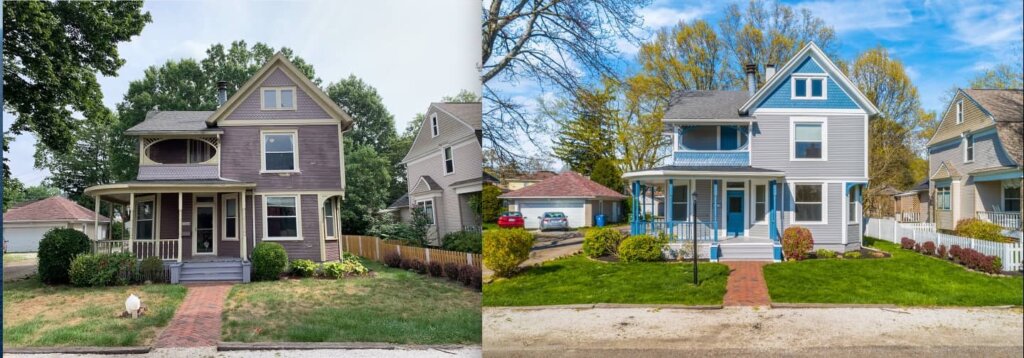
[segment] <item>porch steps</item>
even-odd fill
[[[722,242],[719,247],[720,252],[719,261],[774,261],[774,256],[773,245],[771,242],[733,243]]]
[[[243,269],[241,261],[211,261],[209,262],[184,262],[181,267],[180,280],[181,283],[212,282],[210,281],[227,282],[243,282]]]

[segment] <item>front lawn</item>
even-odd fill
[[[479,344],[481,340],[481,294],[447,279],[429,277],[406,271],[389,268],[374,262],[363,260],[364,265],[376,272],[376,277],[345,278],[337,280],[315,279],[297,279],[236,285],[229,294],[222,316],[222,340],[248,342],[381,342],[407,344]]]
[[[502,279],[484,286],[484,306],[520,306],[605,303],[712,305],[721,304],[725,292],[729,269],[725,265],[713,263],[699,263],[699,278],[702,284],[696,288],[692,283],[692,265],[683,263],[652,262],[648,263],[616,263],[600,262],[578,255],[547,262],[509,279]]]
[[[865,237],[865,245],[892,253],[892,258],[869,260],[842,260],[834,259],[779,263],[765,266],[764,273],[773,302],[806,303],[894,304],[912,306],[970,306],[1021,305],[1024,300],[1024,277],[994,277],[967,270],[961,266],[932,257],[901,249],[894,243]]]
[[[3,343],[5,347],[46,346],[143,346],[151,343],[159,329],[168,324],[186,294],[186,288],[179,285],[156,285],[91,288],[78,288],[66,286],[48,286],[41,283],[36,275],[23,281],[5,282],[3,286]],[[143,316],[137,319],[121,318],[120,313],[124,311],[124,302],[131,292],[140,297],[147,310]]]

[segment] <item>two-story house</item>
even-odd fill
[[[953,230],[958,220],[975,217],[997,223],[1006,228],[1020,230],[1021,220],[1022,162],[1022,146],[1024,127],[1024,90],[959,89],[944,112],[937,130],[928,143],[930,186],[936,228]]]
[[[125,131],[125,135],[138,137],[139,168],[137,180],[93,186],[84,191],[95,199],[97,213],[102,202],[127,206],[131,212],[130,239],[125,241],[101,240],[93,243],[100,252],[132,251],[140,257],[155,256],[162,258],[170,266],[172,282],[223,280],[248,281],[251,250],[259,242],[278,242],[285,248],[290,259],[337,260],[341,252],[339,206],[345,191],[343,133],[352,127],[352,119],[280,53],[275,55],[228,99],[224,82],[218,85],[218,108],[214,111],[150,111],[143,122]]]
[[[439,246],[445,234],[463,230],[480,230],[481,220],[479,213],[472,209],[470,201],[482,191],[483,178],[482,163],[482,107],[480,102],[467,103],[431,103],[409,151],[401,163],[406,166],[408,193],[389,206],[389,210],[398,212],[403,221],[411,220],[411,208],[418,207],[425,211],[430,220],[429,240]]]
[[[868,119],[879,111],[814,43],[806,46],[777,71],[773,65],[765,65],[765,85],[757,89],[757,65],[746,65],[748,91],[680,91],[674,94],[663,120],[670,143],[670,156],[661,166],[625,173],[622,177],[632,186],[635,213],[639,198],[652,191],[664,193],[666,207],[664,219],[646,220],[633,216],[632,233],[668,233],[673,247],[696,238],[700,247],[698,255],[713,260],[744,259],[781,260],[780,237],[786,226],[802,226],[812,231],[815,249],[823,248],[841,252],[860,249],[861,243],[861,192],[868,180]]]

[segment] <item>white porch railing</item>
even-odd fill
[[[903,223],[926,223],[930,222],[929,217],[929,213],[925,212],[898,212],[893,215],[897,221]]]
[[[160,240],[136,240],[131,243],[135,248],[129,247],[129,240],[100,240],[92,241],[93,249],[93,253],[111,253],[134,252],[137,258],[142,259],[152,256],[156,256],[164,260],[178,260],[178,239],[162,239]]]
[[[978,219],[996,224],[1006,229],[1016,230],[1021,228],[1021,214],[1018,212],[1007,212],[985,211],[978,211],[976,214]]]
[[[890,218],[865,218],[864,235],[892,242],[898,244],[904,236],[920,243],[931,241],[937,246],[942,245],[949,247],[953,245],[958,245],[963,248],[971,248],[986,255],[997,256],[1001,258],[1004,271],[1020,271],[1024,266],[1022,262],[1022,246],[1020,242],[1010,243],[1003,243],[957,236],[937,232],[934,223],[899,223]]]
[[[689,241],[693,240],[694,234],[694,226],[692,221],[669,221],[658,219],[652,220],[638,222],[638,229],[641,234],[647,234],[651,235],[666,234],[670,236],[670,242]],[[711,223],[701,222],[697,222],[697,230],[696,235],[699,242],[704,241],[710,242],[714,240],[714,229]]]

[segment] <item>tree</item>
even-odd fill
[[[564,103],[556,104],[555,108],[563,108],[564,110],[553,109],[549,111],[560,128],[554,142],[554,156],[561,160],[572,170],[585,175],[590,175],[595,164],[599,160],[614,155],[615,147],[613,141],[614,137],[610,127],[611,117],[615,115],[610,107],[615,95],[614,88],[606,87],[594,90],[580,89],[571,104]]]
[[[596,162],[595,166],[590,178],[593,181],[617,192],[621,192],[625,189],[625,184],[622,178],[622,172],[611,158],[602,158]]]
[[[485,223],[493,223],[497,221],[503,210],[501,203],[502,200],[498,198],[502,193],[501,189],[489,183],[484,183],[482,190],[481,207],[480,211],[482,220]]]
[[[83,193],[86,188],[93,185],[113,183],[111,164],[111,143],[114,136],[109,130],[116,120],[113,114],[104,106],[84,113],[85,118],[75,130],[70,149],[65,154],[51,150],[40,143],[36,143],[35,168],[46,168],[50,173],[45,182],[67,194],[68,198],[87,208],[93,208],[93,199]]]
[[[849,78],[858,88],[880,110],[879,117],[890,119],[907,128],[913,129],[917,127],[921,104],[917,89],[907,74],[901,61],[892,58],[884,47],[879,46],[868,50],[861,54],[855,59],[849,72]]]
[[[679,90],[712,90],[723,89],[729,84],[724,80],[727,51],[723,42],[709,23],[702,19],[689,24],[681,22],[671,29],[659,30],[654,40],[642,44],[637,55],[637,61],[643,70],[632,80],[637,89],[653,94],[662,104],[666,106],[672,92]]]
[[[23,183],[10,175],[10,169],[5,158],[4,157],[2,179],[2,191],[0,191],[0,197],[2,197],[3,211],[6,211],[13,203],[13,199],[16,195],[20,195],[24,188]],[[14,137],[5,132],[3,135],[2,144],[3,153],[8,153],[10,142],[14,140]]]
[[[346,150],[345,170],[346,176],[346,197],[342,203],[340,212],[341,218],[344,223],[343,228],[344,233],[357,235],[366,233],[371,226],[370,217],[386,206],[390,188],[378,184],[382,182],[387,183],[391,181],[390,175],[390,162],[388,158],[376,152],[372,146],[366,145],[357,145],[349,143],[352,139],[345,137],[345,148],[351,148],[351,151]]]
[[[481,96],[471,91],[463,89],[455,95],[451,96],[444,96],[442,99],[443,102],[450,103],[473,103],[481,101]]]
[[[642,20],[635,12],[649,4],[650,0],[603,0],[583,1],[561,0],[493,0],[482,11],[482,70],[483,96],[487,105],[484,111],[484,140],[497,160],[508,163],[520,160],[519,149],[524,137],[537,145],[537,134],[542,133],[544,128],[523,104],[500,92],[494,85],[499,82],[530,81],[550,90],[574,94],[588,74],[614,73],[612,61],[617,53],[617,47],[621,40],[634,43],[640,39],[633,32],[641,29]]]

